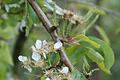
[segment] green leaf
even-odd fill
[[[106,67],[104,63],[105,62],[100,62],[102,63],[98,63],[98,65],[100,68],[102,70],[107,73],[111,75],[111,71],[107,68]]]
[[[79,45],[75,45],[68,47],[66,50],[66,52],[69,58],[72,63],[72,64],[76,64],[80,59],[82,57],[86,54],[85,53],[87,50]]]
[[[99,44],[96,42],[90,39],[86,36],[84,34],[80,34],[81,35],[77,35],[75,38],[78,40],[84,41],[89,43],[93,46],[97,48],[100,48],[100,44]]]
[[[0,61],[0,80],[6,80],[7,67],[9,65],[4,64],[4,62]]]
[[[101,54],[95,51],[94,49],[87,47],[87,51],[86,54],[93,62],[100,63],[104,61],[104,59]]]
[[[14,32],[12,28],[13,27],[7,27],[4,29],[0,28],[0,37],[6,40],[12,39],[14,37],[14,33],[12,32]]]
[[[98,13],[93,20],[87,25],[89,26],[85,26],[87,27],[83,30],[84,33],[90,29],[95,23],[98,19],[99,17]]]
[[[46,78],[47,77],[43,76],[39,79],[42,80],[46,80]]]
[[[59,54],[55,53],[51,53],[50,57],[50,61],[52,65],[56,65],[59,61],[60,59]]]
[[[95,41],[100,44],[101,44],[100,49],[99,50],[103,52],[104,59],[104,63],[106,68],[109,69],[113,66],[114,62],[114,53],[111,47],[105,42],[99,39],[94,37],[90,37],[90,39]]]
[[[88,52],[86,54],[92,61],[97,63],[100,68],[100,69],[109,74],[111,74],[110,69],[108,69],[105,65],[103,56],[99,53],[94,50],[95,49],[89,48],[87,46]]]
[[[10,53],[9,47],[8,46],[5,42],[1,41],[0,42],[0,61],[2,61],[6,63],[7,64],[13,65],[12,57]]]
[[[74,69],[74,71],[72,71],[72,80],[87,80],[83,74],[78,71],[79,70]]]
[[[44,1],[46,0],[36,0],[39,5],[39,6],[43,7],[44,5]]]
[[[38,23],[39,21],[39,20],[36,14],[30,5],[28,5],[28,16],[29,26],[30,26],[34,23]]]
[[[97,26],[96,29],[99,33],[104,41],[110,45],[110,42],[106,33],[101,27]]]

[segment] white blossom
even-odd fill
[[[41,49],[42,47],[42,41],[41,40],[37,40],[35,44],[35,46],[37,49]]]
[[[69,68],[67,67],[63,67],[61,71],[59,72],[67,74],[69,72]]]
[[[47,77],[46,80],[51,80],[51,79]]]
[[[35,52],[34,52],[32,54],[32,59],[36,61],[37,63],[40,59],[41,61],[41,55],[39,53]]]
[[[46,42],[48,41],[44,40],[41,42],[43,43],[42,46],[44,46],[48,43]]]
[[[23,62],[23,63],[28,60],[26,56],[21,56],[21,55],[18,57],[19,61]]]
[[[46,40],[41,41],[41,40],[38,40],[36,41],[35,46],[37,49],[40,49],[43,47],[47,44],[47,41]],[[36,50],[34,49],[34,50]],[[34,47],[33,47],[34,48]]]
[[[59,41],[54,44],[54,49],[58,49],[62,47],[62,45],[61,41]]]
[[[24,66],[24,68],[28,70],[30,72],[32,72],[32,68],[28,65]]]
[[[33,52],[37,52],[37,51],[34,45],[31,47]]]

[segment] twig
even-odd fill
[[[37,6],[39,5],[34,1],[36,0],[27,0],[31,6],[34,10],[38,17],[42,22],[42,24],[43,24],[45,28],[51,36],[55,43],[56,42],[60,40],[60,39],[56,32],[56,30],[52,30],[51,32],[51,30],[53,26],[50,21],[49,21],[47,17],[44,13],[40,7],[41,6]],[[70,70],[73,70],[73,66],[67,56],[63,48],[59,48],[61,49],[57,50],[60,55],[61,59],[61,60],[65,65],[69,67]]]

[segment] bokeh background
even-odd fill
[[[31,51],[30,46],[31,46],[35,43],[36,39],[40,39],[44,40],[45,39],[49,41],[51,39],[47,33],[46,32],[41,24],[38,24],[42,27],[40,27],[36,25],[31,25],[35,27],[34,28],[27,26],[29,27],[25,27],[24,15],[26,14],[25,10],[25,5],[24,4],[20,5],[22,6],[16,5],[22,3],[23,0],[0,0],[0,80],[13,80],[14,77],[22,77],[23,80],[26,79],[27,76],[28,80],[34,80],[34,78],[29,76],[29,75],[33,75],[28,73],[23,73],[26,71],[21,68],[21,64],[18,65],[18,58],[17,60],[18,55],[23,54],[28,56],[31,55]],[[84,10],[87,10],[87,7],[84,6],[96,7],[100,8],[106,12],[108,14],[101,16],[100,16],[99,20],[95,23],[93,27],[87,32],[87,35],[91,35],[96,36],[102,39],[102,38],[95,28],[96,25],[99,25],[107,35],[108,38],[108,42],[110,42],[110,44],[114,52],[115,56],[115,62],[111,70],[112,74],[113,75],[109,75],[102,72],[101,71],[96,73],[96,75],[93,75],[93,80],[120,80],[120,0],[54,0],[56,3],[64,9],[68,9],[76,13],[77,14],[82,15],[81,11],[84,12]],[[36,17],[37,16],[33,16],[35,17],[34,21],[37,23],[39,23],[39,22]],[[15,5],[10,8],[9,4],[17,4]],[[22,28],[18,28],[20,27],[21,24],[22,26]],[[23,21],[23,23],[20,22]],[[5,78],[6,76],[7,78],[7,79]],[[13,63],[12,61],[13,59]]]

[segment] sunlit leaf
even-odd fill
[[[101,44],[100,49],[103,53],[104,59],[104,61],[106,68],[110,69],[113,65],[114,63],[114,53],[112,49],[108,44],[103,41],[99,39],[94,37],[90,37],[90,39],[95,41],[100,44]]]
[[[100,68],[102,70],[107,73],[111,75],[111,71],[107,68],[106,67],[104,63],[105,62],[100,62],[102,63],[98,63],[98,65]]]
[[[94,46],[94,47],[99,48],[100,46],[101,45],[96,42],[90,39],[86,36],[82,34],[79,35],[78,34],[75,38],[79,40],[87,42]]]

